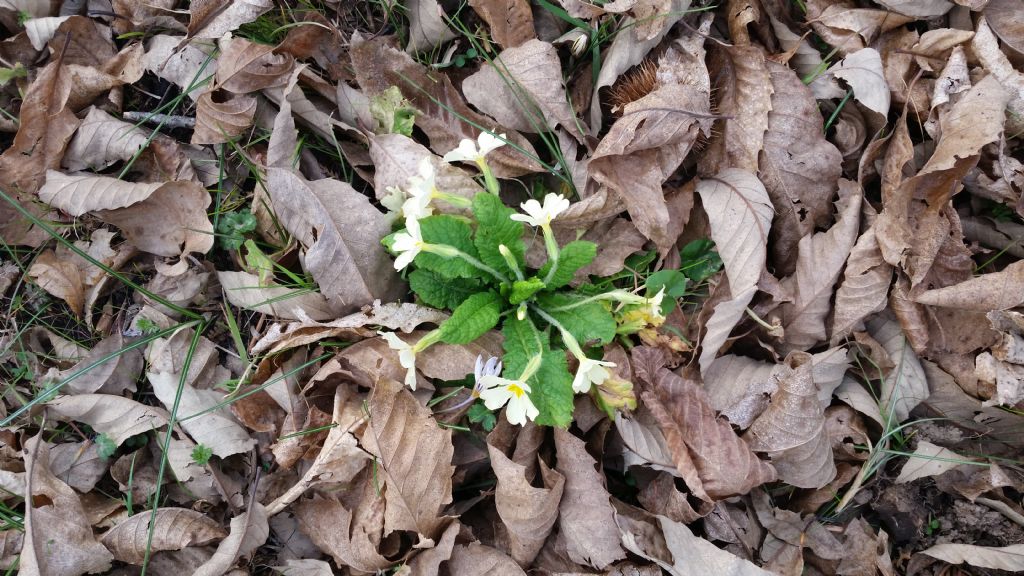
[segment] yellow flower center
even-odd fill
[[[520,398],[526,393],[519,385],[515,384],[508,384],[508,390],[514,394],[516,398]]]

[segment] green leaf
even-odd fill
[[[569,243],[562,247],[560,251],[558,266],[552,278],[547,284],[547,289],[554,289],[567,285],[573,278],[578,270],[590,264],[596,256],[596,244],[588,241],[581,241],[577,240]],[[552,264],[549,260],[541,269],[537,276],[546,279]]]
[[[432,307],[442,309],[454,309],[472,295],[481,291],[482,283],[476,279],[458,278],[448,279],[430,270],[417,268],[409,274],[408,278],[411,289],[417,294],[424,303]]]
[[[213,454],[212,449],[202,444],[198,444],[192,449],[191,456],[194,463],[201,465],[206,465],[209,461]]]
[[[502,359],[504,366],[504,378],[516,378],[520,376],[531,358],[541,354],[542,361],[538,372],[528,380],[531,390],[528,394],[539,412],[536,424],[566,427],[572,422],[573,403],[572,376],[568,371],[564,352],[549,349],[547,334],[538,330],[529,317],[519,320],[512,316],[505,321],[503,329],[504,341],[503,346],[505,354]]]
[[[467,413],[468,420],[472,423],[480,423],[482,427],[485,431],[491,431],[494,427],[496,423],[496,416],[482,404],[478,402],[471,406]]]
[[[719,255],[715,250],[714,241],[704,238],[689,242],[680,252],[682,264],[681,271],[691,280],[696,283],[700,283],[720,270],[723,264]]]
[[[515,275],[498,249],[499,245],[505,245],[511,253],[520,269],[524,269],[524,256],[525,248],[522,240],[523,224],[509,218],[515,211],[505,205],[498,196],[488,193],[479,193],[474,197],[472,209],[477,222],[477,228],[474,242],[483,263],[511,277]]]
[[[553,317],[583,346],[592,346],[609,344],[615,335],[616,325],[614,317],[601,301],[593,301],[563,310],[558,309],[581,301],[584,297],[580,296],[558,293],[551,293],[538,296],[538,304],[549,314]]]
[[[508,296],[510,304],[518,304],[526,300],[539,291],[543,289],[545,285],[543,281],[536,277],[532,277],[526,280],[513,282],[512,289]]]
[[[378,125],[377,133],[395,133],[411,137],[415,118],[416,110],[396,86],[392,86],[371,99],[369,107],[371,115]]]
[[[104,433],[100,433],[94,440],[97,446],[98,453],[101,458],[107,459],[112,457],[117,450],[118,446],[112,439]]]
[[[425,242],[432,244],[438,244],[451,246],[471,256],[476,257],[477,253],[472,241],[472,228],[464,221],[449,215],[438,215],[424,218],[419,220],[422,236]],[[447,278],[477,278],[482,277],[482,272],[464,260],[456,257],[447,258],[436,254],[421,251],[416,257],[414,261],[417,266],[433,271]]]
[[[498,295],[492,291],[472,295],[459,305],[453,312],[450,318],[442,323],[440,327],[442,341],[452,344],[466,344],[473,341],[496,325],[500,317],[501,307],[501,301]]]
[[[688,278],[681,271],[673,269],[657,271],[650,275],[645,282],[647,293],[652,295],[664,288],[666,295],[672,298],[678,298],[685,295],[688,283]]]

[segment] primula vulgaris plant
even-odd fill
[[[387,205],[404,216],[404,228],[383,240],[396,257],[395,268],[408,271],[409,285],[425,305],[452,311],[450,318],[413,344],[392,333],[381,334],[398,353],[401,365],[407,369],[406,384],[416,389],[415,357],[434,343],[468,344],[500,324],[504,339],[502,359],[478,360],[470,403],[479,399],[491,411],[507,405],[506,416],[513,425],[533,420],[542,425],[567,426],[572,419],[574,393],[590,393],[605,411],[635,405],[630,382],[615,377],[612,363],[599,360],[603,347],[619,334],[629,334],[661,324],[664,288],[648,298],[622,290],[600,291],[592,285],[568,287],[577,271],[595,259],[596,244],[578,240],[559,246],[550,224],[571,205],[562,195],[548,194],[542,203],[532,199],[522,204],[522,214],[506,206],[498,196],[498,184],[486,160],[486,154],[503,145],[503,140],[482,132],[477,142],[463,139],[458,148],[443,156],[446,162],[473,162],[483,174],[486,190],[470,200],[437,190],[430,161],[424,159],[406,191],[392,190]],[[548,259],[538,271],[525,266],[524,225],[541,229]],[[472,218],[432,213],[435,201],[471,209]],[[566,350],[576,359],[576,374],[570,373]]]

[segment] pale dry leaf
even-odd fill
[[[48,293],[65,301],[72,312],[78,317],[83,313],[86,287],[82,284],[81,271],[75,263],[65,259],[60,259],[52,250],[47,250],[37,255],[27,273],[28,277],[32,278],[37,285]]]
[[[835,477],[836,471],[832,450],[825,426],[825,418],[812,375],[812,358],[808,353],[792,352],[773,374],[778,383],[778,390],[772,396],[771,403],[751,426],[749,432],[751,449],[768,454],[782,481],[801,488],[820,488],[826,485]]]
[[[552,44],[535,39],[531,39],[515,47],[507,48],[481,69],[463,81],[462,88],[467,101],[478,109],[494,118],[504,127],[527,133],[545,132],[560,126],[582,143],[584,136],[574,112],[566,98],[567,93],[563,81],[560,62],[557,52]]]
[[[262,504],[253,501],[247,511],[233,518],[230,523],[230,533],[218,546],[216,551],[210,559],[193,572],[193,576],[219,576],[228,572],[240,558],[247,559],[261,546],[265,544],[270,532],[268,522],[267,513]]]
[[[433,418],[430,410],[419,404],[405,386],[396,381],[382,379],[376,383],[369,402],[369,422],[361,440],[367,451],[379,459],[380,472],[385,482],[385,535],[397,530],[407,530],[418,533],[421,539],[432,539],[437,537],[450,518],[441,515],[443,508],[452,501],[452,475],[455,469],[451,464],[454,451],[450,430],[439,427]]]
[[[408,570],[401,576],[438,576],[441,564],[450,559],[454,548],[456,536],[460,533],[461,526],[457,521],[449,524],[442,536],[434,547],[420,552],[408,565]]]
[[[503,130],[486,117],[470,108],[446,75],[431,73],[405,53],[389,45],[386,38],[379,37],[368,40],[354,37],[350,53],[358,83],[368,97],[375,96],[396,85],[417,111],[416,125],[428,135],[431,149],[436,153],[444,154],[456,148],[462,139],[476,140],[483,127],[494,134],[505,133],[507,140],[516,146],[504,146],[488,154],[488,161],[497,177],[514,177],[543,170],[542,166],[534,160],[538,156],[533,147],[522,135],[510,130]]]
[[[626,465],[632,465],[643,464],[656,470],[665,471],[675,475],[680,473],[676,471],[674,460],[666,441],[649,410],[644,406],[640,406],[629,418],[621,412],[616,412],[615,427],[622,439],[625,449],[629,451],[623,455]]]
[[[95,393],[120,395],[126,390],[136,391],[135,383],[143,368],[142,350],[136,349],[121,352],[126,345],[125,339],[119,331],[102,340],[75,366],[61,373],[60,378],[65,379],[93,363],[109,357],[88,371],[77,375],[68,382],[65,389],[72,394],[91,394]]]
[[[409,0],[404,7],[409,20],[409,41],[406,47],[407,52],[414,53],[438,49],[442,45],[456,37],[456,35],[445,22],[446,15],[436,0]]]
[[[525,42],[536,37],[533,14],[528,0],[470,0],[469,4],[488,25],[492,39],[505,49],[521,45]]]
[[[881,57],[878,51],[872,48],[864,48],[850,54],[840,62],[829,69],[828,73],[845,81],[852,88],[854,98],[870,110],[879,114],[883,117],[887,117],[890,106],[890,91],[883,72],[883,65]]]
[[[586,450],[584,442],[561,428],[554,428],[558,472],[565,478],[564,491],[558,507],[558,519],[559,533],[565,538],[567,553],[574,562],[601,569],[626,556],[619,544],[619,538],[613,520],[614,510],[609,502],[610,497],[601,476],[595,467],[596,463]]]
[[[40,51],[44,49],[48,42],[52,39],[58,28],[62,24],[70,18],[70,16],[47,16],[49,17],[33,18],[29,19],[24,22],[25,31],[30,43],[35,50]]]
[[[318,494],[311,499],[299,501],[293,509],[301,528],[321,550],[330,555],[338,566],[348,566],[361,572],[374,573],[390,566],[391,562],[377,551],[383,525],[384,502],[374,491],[374,481],[365,473],[357,482],[354,490],[349,491],[347,500],[351,510],[334,498],[326,498]]]
[[[938,475],[969,462],[966,458],[948,449],[920,439],[913,453],[909,455],[898,476],[895,481],[898,484],[908,483],[921,478]]]
[[[147,134],[141,129],[132,124],[119,120],[97,107],[92,107],[69,143],[61,162],[62,166],[71,171],[76,171],[88,169],[101,170],[119,161],[128,160],[145,147],[148,139]]]
[[[45,0],[0,0],[0,7],[11,11],[17,14],[23,13],[33,18],[38,18],[52,15],[53,4]]]
[[[664,367],[665,360],[660,352],[644,347],[638,347],[633,350],[632,357],[635,376],[644,385],[641,397],[657,421],[678,471],[696,497],[703,499],[720,499],[749,492],[751,488],[776,479],[776,472],[771,465],[758,459],[746,442],[735,433],[728,421],[718,418],[702,388],[695,383],[684,379]]]
[[[273,566],[272,568],[280,572],[284,576],[333,576],[334,572],[329,563],[322,560],[310,559],[290,559],[285,561],[285,565],[281,566]]]
[[[619,522],[622,544],[630,551],[656,563],[671,576],[705,576],[711,574],[718,576],[768,576],[773,573],[761,569],[756,565],[714,545],[710,541],[693,534],[686,525],[663,516],[657,515],[652,518],[657,520],[662,535],[664,551],[668,554],[663,557],[658,555],[660,546],[653,546],[643,541],[632,531],[623,527],[625,523]],[[623,517],[617,516],[617,522]]]
[[[882,392],[879,403],[884,415],[892,417],[895,422],[903,422],[915,406],[926,399],[929,394],[928,380],[920,361],[905,338],[898,322],[886,316],[878,316],[867,323],[868,332],[883,348],[895,366],[886,376],[882,384]]]
[[[252,42],[242,38],[234,38],[225,35],[219,41],[221,51],[217,59],[218,63],[215,78],[215,87],[238,94],[245,94],[272,87],[285,85],[295,64],[294,58],[290,54],[274,53],[274,46]]]
[[[106,474],[109,466],[108,458],[100,455],[98,445],[89,441],[55,444],[50,447],[50,454],[49,467],[52,474],[60,480],[81,493],[86,493],[92,490],[97,482]]]
[[[53,476],[47,466],[49,460],[48,449],[41,434],[26,441],[24,457],[26,471],[24,525],[25,537],[19,564],[19,573],[28,576],[78,576],[82,574],[103,572],[109,569],[113,556],[94,536],[77,493],[71,488]]]
[[[757,287],[750,287],[741,293],[730,292],[731,299],[715,304],[712,314],[705,324],[701,342],[701,353],[698,359],[698,367],[703,374],[708,371],[713,364],[718,353],[727,340],[732,331],[743,316],[757,291]],[[729,288],[728,284],[722,283],[718,289]]]
[[[209,410],[224,401],[224,393],[213,390],[198,389],[186,382],[178,394],[181,375],[175,372],[156,372],[148,371],[147,377],[157,398],[167,407],[178,404],[181,425],[195,441],[209,447],[216,456],[223,458],[233,455],[246,452],[252,448],[255,442],[225,407]]]
[[[831,309],[833,288],[840,276],[858,236],[862,196],[859,185],[844,179],[840,185],[840,199],[837,203],[838,214],[836,222],[828,231],[810,234],[799,240],[795,273],[780,283],[792,300],[781,305],[782,324],[785,331],[784,350],[805,350],[827,339],[826,322]]]
[[[556,521],[566,479],[561,473],[550,470],[541,462],[543,486],[535,487],[526,476],[526,467],[513,461],[500,449],[488,443],[488,452],[497,482],[495,490],[495,504],[498,514],[508,531],[510,554],[521,566],[530,566],[550,534]]]
[[[525,576],[526,572],[513,560],[502,552],[494,548],[474,542],[469,544],[455,546],[447,566],[450,574],[457,574],[461,576]]]
[[[281,224],[306,248],[305,266],[317,282],[322,293],[335,312],[346,313],[379,299],[386,301],[398,299],[404,291],[404,286],[397,276],[391,259],[379,240],[391,232],[391,227],[386,217],[370,203],[369,199],[344,182],[330,179],[307,182],[292,170],[281,168],[268,168],[268,186],[276,214]]]
[[[955,565],[966,564],[978,567],[1015,572],[1024,571],[1024,544],[1018,544],[1002,547],[989,547],[966,544],[950,543],[942,543],[931,547],[918,553]]]
[[[173,83],[188,93],[189,97],[194,101],[207,90],[205,83],[212,80],[217,70],[217,59],[212,56],[212,47],[200,45],[181,45],[184,39],[180,36],[156,35],[148,41],[144,64],[148,71],[163,79]]]
[[[39,193],[40,199],[77,217],[91,211],[100,219],[120,228],[127,240],[141,250],[161,256],[174,257],[194,252],[205,253],[213,246],[213,226],[205,211],[212,199],[202,185],[191,181],[177,181],[162,183],[131,183],[104,176],[71,176],[49,170],[46,183]]]
[[[169,421],[169,414],[161,408],[145,405],[125,397],[105,394],[84,394],[72,396],[60,396],[46,403],[52,414],[62,421],[72,421],[85,423],[94,430],[107,436],[114,444],[118,446],[130,437],[159,429]]]
[[[796,253],[796,246],[801,238],[826,225],[831,217],[831,200],[835,194],[842,167],[842,159],[839,150],[824,138],[823,125],[814,96],[809,89],[789,67],[772,62],[766,62],[773,88],[767,128],[763,140],[763,148],[759,156],[758,175],[770,197],[776,212],[770,236],[776,277],[792,274]]]
[[[110,551],[116,560],[141,566],[147,554],[147,547],[154,552],[170,550],[178,550],[191,546],[203,546],[224,538],[227,534],[220,524],[201,512],[184,508],[162,507],[156,511],[151,544],[148,536],[152,514],[148,511],[143,511],[122,521],[116,525],[102,537],[102,542]]]
[[[304,318],[315,321],[328,320],[336,316],[324,296],[318,292],[313,292],[307,289],[290,288],[274,284],[262,285],[258,275],[246,272],[217,271],[217,276],[227,298],[232,305],[261,312],[285,320],[300,320]]]
[[[883,259],[876,235],[876,228],[871,226],[858,238],[851,251],[835,298],[831,336],[831,344],[836,344],[847,336],[860,325],[865,318],[884,309],[893,275],[893,268]]]
[[[915,298],[916,302],[926,305],[974,310],[986,312],[994,310],[1006,310],[1024,304],[1024,262],[1018,261],[1010,264],[1000,271],[977,276],[963,282],[942,288],[924,291]]]
[[[380,134],[371,137],[369,154],[374,166],[374,190],[378,200],[385,197],[392,186],[405,189],[409,186],[409,177],[418,176],[418,168],[424,158],[428,158],[435,175],[435,185],[440,190],[470,199],[482,190],[469,173],[462,169],[445,162],[428,149],[411,138],[401,134]],[[432,204],[442,212],[455,212],[444,201]]]
[[[982,16],[978,21],[975,34],[972,41],[972,51],[986,70],[999,81],[1008,94],[1006,121],[1006,129],[1008,133],[1018,133],[1024,129],[1024,76],[1013,65],[1005,53],[1000,49],[998,41],[989,23],[988,16]]]
[[[245,24],[252,22],[274,6],[272,0],[233,0],[225,2],[225,0],[202,0],[191,3],[191,17],[188,27],[188,38],[193,40],[200,39],[217,39]]]
[[[927,18],[931,18],[943,15],[953,8],[954,4],[948,0],[878,0],[879,4],[897,13],[922,19]]]
[[[984,7],[984,13],[989,25],[1001,41],[1018,53],[1024,53],[1024,29],[1021,25],[1021,8],[1020,4],[1011,0],[989,0]]]
[[[252,95],[225,94],[206,91],[197,100],[195,129],[191,139],[191,144],[218,144],[228,142],[236,139],[252,126],[257,106],[257,99]]]

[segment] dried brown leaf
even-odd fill
[[[826,430],[823,409],[812,376],[812,358],[808,353],[792,352],[773,375],[778,382],[778,391],[774,394],[768,407],[751,426],[749,432],[751,449],[768,454],[781,480],[800,488],[820,488],[828,483],[835,477],[836,471],[830,443]]]
[[[884,75],[881,57],[878,51],[872,48],[864,48],[851,53],[839,63],[829,69],[828,73],[845,81],[852,88],[854,98],[870,110],[879,114],[884,117],[888,115],[890,104],[890,95],[889,88]]]
[[[918,479],[930,476],[936,476],[964,464],[969,460],[948,449],[923,440],[919,440],[916,448],[903,466],[895,482],[899,484],[911,482]]]
[[[99,108],[92,107],[72,138],[61,161],[61,165],[71,171],[88,169],[101,170],[119,161],[128,160],[145,147],[147,142],[147,133],[136,126],[113,117]]]
[[[19,573],[28,576],[78,576],[82,574],[108,571],[113,557],[109,551],[95,539],[79,498],[75,491],[52,475],[47,466],[49,458],[48,451],[41,434],[26,441],[25,466],[27,473],[24,496],[26,504],[24,515],[25,538],[19,564]]]
[[[680,377],[663,366],[664,360],[659,352],[639,346],[631,353],[635,375],[644,385],[641,397],[658,422],[679,473],[696,496],[703,499],[719,499],[747,493],[751,488],[776,479],[776,473],[772,466],[758,459],[744,440],[738,437],[727,420],[717,418],[705,392],[696,384]]]
[[[198,98],[196,112],[196,124],[191,140],[191,144],[219,144],[234,140],[240,136],[252,125],[256,111],[257,99],[253,96],[207,91]]]
[[[161,507],[156,512],[151,545],[148,536],[152,514],[145,510],[120,522],[103,536],[102,542],[111,552],[115,560],[141,566],[147,554],[147,547],[154,552],[170,550],[178,550],[191,546],[202,546],[224,538],[227,534],[220,524],[205,514],[190,509],[167,507]]]
[[[527,41],[536,37],[533,15],[528,0],[470,0],[469,4],[489,26],[491,35],[495,42],[504,48],[509,48],[521,45]]]
[[[559,125],[582,143],[584,137],[575,114],[567,100],[558,53],[552,44],[533,39],[515,47],[507,48],[495,57],[493,61],[463,81],[462,87],[466,100],[478,109],[494,118],[504,127],[527,133],[547,132]]]
[[[397,530],[407,530],[418,533],[421,539],[435,539],[450,519],[441,515],[443,507],[452,501],[452,476],[455,468],[451,464],[454,451],[451,438],[451,430],[440,428],[432,417],[431,411],[419,404],[408,390],[399,382],[383,379],[377,382],[369,403],[370,420],[361,439],[366,450],[378,458],[385,483],[385,535]]]
[[[266,510],[259,502],[252,502],[249,509],[231,520],[230,525],[230,533],[219,545],[216,551],[210,559],[193,572],[193,576],[219,576],[228,572],[240,558],[248,558],[261,546],[265,543],[269,534],[269,528]]]
[[[447,566],[450,574],[458,574],[462,576],[525,576],[523,569],[510,558],[499,550],[475,542],[467,545],[458,545],[453,548],[452,554]]]
[[[51,413],[57,416],[59,420],[81,422],[87,424],[94,430],[107,436],[114,444],[118,446],[130,437],[157,429],[167,424],[170,415],[164,410],[157,407],[145,405],[124,397],[105,394],[84,394],[72,396],[62,396],[49,401],[47,405]]]
[[[884,309],[894,270],[883,258],[876,236],[876,229],[871,226],[857,240],[850,253],[843,275],[843,279],[836,292],[832,323],[831,342],[836,344],[850,334],[865,318]]]
[[[251,22],[273,7],[271,0],[198,0],[191,3],[190,8],[190,19],[188,27],[188,38],[192,40],[201,39],[217,39],[235,30],[240,26]]]
[[[274,284],[262,285],[258,275],[245,272],[218,271],[217,276],[227,299],[232,305],[261,312],[281,319],[323,321],[336,316],[323,294],[302,289],[290,288]]]
[[[1002,547],[987,547],[968,544],[948,543],[942,543],[931,547],[918,553],[955,565],[966,564],[978,567],[1016,572],[1024,570],[1024,544],[1018,544]]]
[[[392,564],[377,551],[383,525],[384,501],[375,494],[372,479],[364,473],[349,496],[351,511],[334,497],[327,498],[317,494],[312,499],[299,501],[293,508],[302,529],[320,549],[332,556],[338,566],[348,566],[361,572],[374,573]]]
[[[217,59],[217,70],[215,76],[215,87],[238,94],[244,94],[276,86],[282,86],[286,83],[294,65],[294,58],[286,54],[275,54],[273,46],[251,42],[243,38],[233,38],[226,36],[219,40],[221,51]]]
[[[701,159],[702,174],[717,174],[728,168],[743,170],[750,173],[757,173],[759,152],[764,148],[765,133],[769,128],[769,114],[772,109],[772,96],[774,88],[765,57],[763,49],[757,46],[734,46],[722,47],[712,43],[709,64],[718,101],[717,113],[730,117],[723,122],[720,135],[710,141],[707,152]]]
[[[445,22],[446,15],[436,0],[411,0],[404,6],[409,19],[409,42],[405,50],[411,53],[436,49],[448,41],[456,37],[456,35]]]
[[[90,492],[98,481],[106,475],[109,465],[109,458],[100,455],[98,445],[89,441],[55,444],[50,447],[49,469],[54,476],[79,492],[84,493]]]

